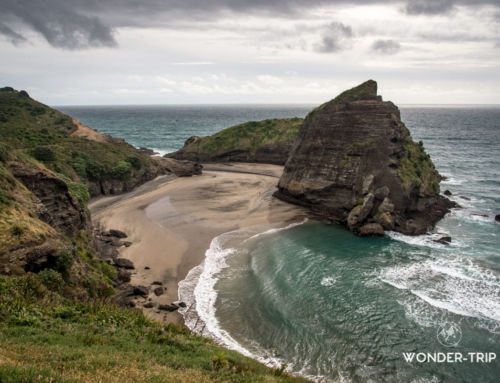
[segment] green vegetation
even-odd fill
[[[281,142],[294,140],[297,136],[303,120],[300,118],[288,118],[286,119],[271,119],[260,121],[251,121],[225,129],[211,136],[204,137],[187,146],[183,150],[187,152],[195,152],[208,157],[216,156],[234,150],[244,150],[253,155],[260,146],[274,144]]]
[[[6,147],[23,151],[44,164],[48,169],[66,176],[73,182],[77,183],[96,182],[114,179],[123,180],[135,176],[139,176],[151,166],[156,166],[151,158],[144,156],[124,141],[111,139],[107,142],[98,142],[70,135],[78,129],[70,117],[32,99],[24,92],[18,92],[9,87],[5,87],[0,90],[0,155],[0,161],[4,161]]]
[[[164,325],[148,319],[138,310],[122,309],[98,300],[94,301],[80,302],[63,297],[58,291],[58,277],[50,278],[29,274],[19,278],[0,276],[0,382],[7,382],[222,382],[305,382],[305,380],[287,375],[282,368],[274,370],[232,351],[226,349],[205,338],[193,334],[184,327],[171,324]],[[49,289],[45,283],[55,283]]]
[[[57,176],[67,184],[69,192],[75,197],[82,207],[86,207],[86,202],[90,199],[90,195],[87,187],[82,184],[77,182],[73,182],[70,178],[62,174],[58,173]]]
[[[409,193],[417,187],[420,193],[427,194],[439,193],[440,176],[431,160],[429,155],[425,152],[422,141],[418,143],[414,142],[408,131],[408,137],[404,140],[405,154],[401,161],[398,171],[399,176],[403,183],[406,193]]]
[[[314,114],[332,105],[337,104],[341,104],[354,101],[363,99],[369,96],[373,96],[373,91],[377,89],[377,83],[373,80],[369,80],[353,88],[345,91],[333,99],[321,105],[314,109],[307,115],[306,119],[313,118]]]

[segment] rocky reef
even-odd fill
[[[429,156],[424,150],[422,142],[415,143],[400,117],[399,109],[391,102],[385,102],[377,94],[377,82],[369,80],[311,111],[304,121],[294,147],[286,164],[275,195],[283,200],[309,207],[314,214],[328,220],[344,224],[352,231],[360,235],[382,235],[386,229],[412,235],[423,234],[431,229],[455,204],[439,194],[439,183],[441,178]]]
[[[174,153],[167,154],[166,157],[181,160],[187,160],[199,162],[252,162],[284,165],[290,153],[303,120],[299,118],[287,118],[285,119],[271,119],[260,121],[251,121],[225,129],[211,136],[201,137],[194,136],[187,139],[183,148]]]

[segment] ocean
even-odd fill
[[[421,140],[440,173],[447,178],[441,184],[441,192],[452,191],[451,198],[463,208],[454,210],[439,222],[434,233],[413,237],[391,232],[381,238],[359,238],[342,227],[310,221],[284,228],[268,230],[259,234],[242,231],[226,233],[213,239],[204,264],[192,270],[180,288],[181,299],[196,301],[197,313],[186,312],[186,323],[194,329],[248,355],[278,367],[286,364],[287,370],[327,382],[497,382],[500,376],[500,226],[493,218],[500,210],[500,107],[408,107],[400,107],[403,120],[416,140]],[[313,107],[305,105],[268,106],[171,106],[61,107],[57,108],[98,130],[125,139],[133,145],[153,148],[162,153],[180,148],[188,137],[208,135],[237,123],[268,118],[303,116]],[[443,235],[452,236],[451,245],[442,245],[433,241]]]

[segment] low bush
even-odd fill
[[[44,269],[38,273],[38,277],[41,283],[46,286],[49,290],[54,291],[61,291],[64,285],[64,281],[62,275],[57,271],[53,269]]]
[[[47,162],[54,161],[55,159],[55,154],[52,148],[51,148],[47,146],[37,146],[33,151],[33,156],[38,160],[43,162]]]

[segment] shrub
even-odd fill
[[[64,281],[62,275],[57,271],[53,269],[45,269],[40,271],[38,275],[41,283],[46,286],[49,290],[56,291],[61,291],[64,285]]]
[[[86,162],[86,172],[89,179],[95,180],[99,180],[101,177],[104,171],[104,166],[100,163],[94,159],[88,158]]]
[[[119,161],[116,165],[116,166],[112,168],[111,173],[112,177],[115,178],[120,179],[124,179],[126,176],[131,167],[131,163],[124,161]]]
[[[218,370],[227,366],[228,362],[226,358],[224,353],[221,351],[220,350],[217,354],[212,357],[212,368],[217,371]]]
[[[132,167],[136,169],[140,169],[141,167],[141,162],[140,158],[139,158],[135,156],[128,156],[125,161],[129,163]]]
[[[69,277],[69,271],[71,267],[74,262],[74,258],[71,251],[67,249],[62,249],[64,250],[59,251],[56,261],[55,269],[62,275],[65,280]]]
[[[34,149],[34,150],[33,154],[36,159],[40,161],[48,162],[56,160],[55,159],[55,154],[52,148],[51,148],[47,146],[39,146]]]
[[[71,194],[78,200],[79,204],[83,207],[90,198],[90,194],[87,187],[84,185],[80,183],[72,182],[70,182],[66,185],[68,185],[68,189]]]
[[[70,178],[61,173],[57,173],[58,177],[65,182],[71,195],[76,198],[81,206],[84,207],[86,203],[90,198],[90,195],[87,187],[83,184],[77,182],[73,182]]]
[[[15,236],[21,236],[24,232],[24,228],[16,224],[11,227],[11,234]]]
[[[72,155],[74,159],[72,166],[78,175],[82,178],[87,178],[91,180],[100,180],[104,172],[104,166],[99,162],[91,158],[87,155],[83,153],[77,152],[73,152]]]

